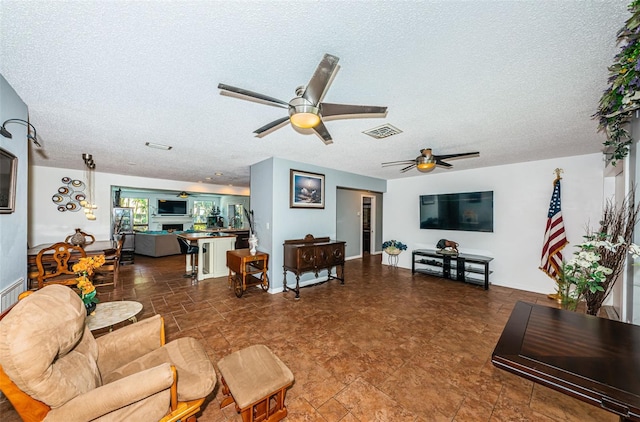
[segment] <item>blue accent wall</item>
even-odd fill
[[[5,128],[13,135],[11,139],[0,136],[0,147],[16,156],[18,160],[18,167],[15,200],[15,212],[8,214],[0,214],[0,293],[12,286],[20,280],[26,280],[27,223],[28,219],[27,201],[28,195],[28,156],[29,142],[26,137],[27,133],[27,127],[18,123],[10,123]],[[28,110],[26,105],[2,75],[0,75],[0,124],[9,119],[19,119],[28,120]],[[21,291],[26,289],[26,284],[23,284]],[[7,177],[3,173],[0,177]]]
[[[336,239],[337,203],[337,188],[341,187],[366,191],[386,192],[386,180],[375,178],[278,158],[270,158],[251,166],[251,202],[254,212],[259,240],[258,250],[270,253],[269,275],[270,279],[270,291],[274,292],[281,291],[283,284],[283,244],[285,240],[303,238],[308,234],[318,237],[328,236],[332,239]],[[325,174],[325,209],[310,209],[290,208],[290,169]],[[301,279],[302,284],[315,281],[313,274],[305,274]],[[289,285],[295,284],[295,277],[290,272],[287,279]],[[324,270],[322,276],[327,275]]]

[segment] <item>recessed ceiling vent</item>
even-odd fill
[[[363,133],[368,135],[377,139],[381,139],[398,134],[403,132],[395,127],[389,124],[385,124],[365,131]]]

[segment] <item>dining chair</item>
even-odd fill
[[[117,286],[118,282],[121,254],[125,240],[126,234],[120,234],[120,238],[117,243],[117,247],[114,249],[105,251],[105,262],[102,266],[95,269],[93,282],[95,286],[100,286],[113,285],[115,290]],[[101,280],[105,278],[111,278],[111,282],[105,282]]]
[[[82,247],[63,242],[59,242],[41,250],[36,257],[36,264],[38,271],[37,279],[38,289],[42,289],[46,285],[54,284],[73,285],[77,284],[76,275],[71,268],[74,263],[81,258],[86,257],[86,252]]]

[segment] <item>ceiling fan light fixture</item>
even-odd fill
[[[290,120],[293,125],[300,128],[307,129],[312,128],[318,125],[320,121],[320,117],[316,114],[310,113],[296,113],[290,116]]]
[[[436,162],[430,157],[431,158],[423,157],[418,157],[416,161],[417,162],[416,166],[419,171],[424,173],[432,171],[436,166]]]
[[[291,124],[299,128],[308,129],[317,126],[320,122],[319,108],[309,103],[303,98],[295,98],[290,103],[289,112]]]

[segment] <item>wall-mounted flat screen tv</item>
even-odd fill
[[[493,232],[493,191],[458,193],[424,195],[420,195],[420,229],[426,229],[453,230],[466,231]]]
[[[166,200],[158,199],[158,209],[157,213],[160,215],[187,215],[187,200]]]

